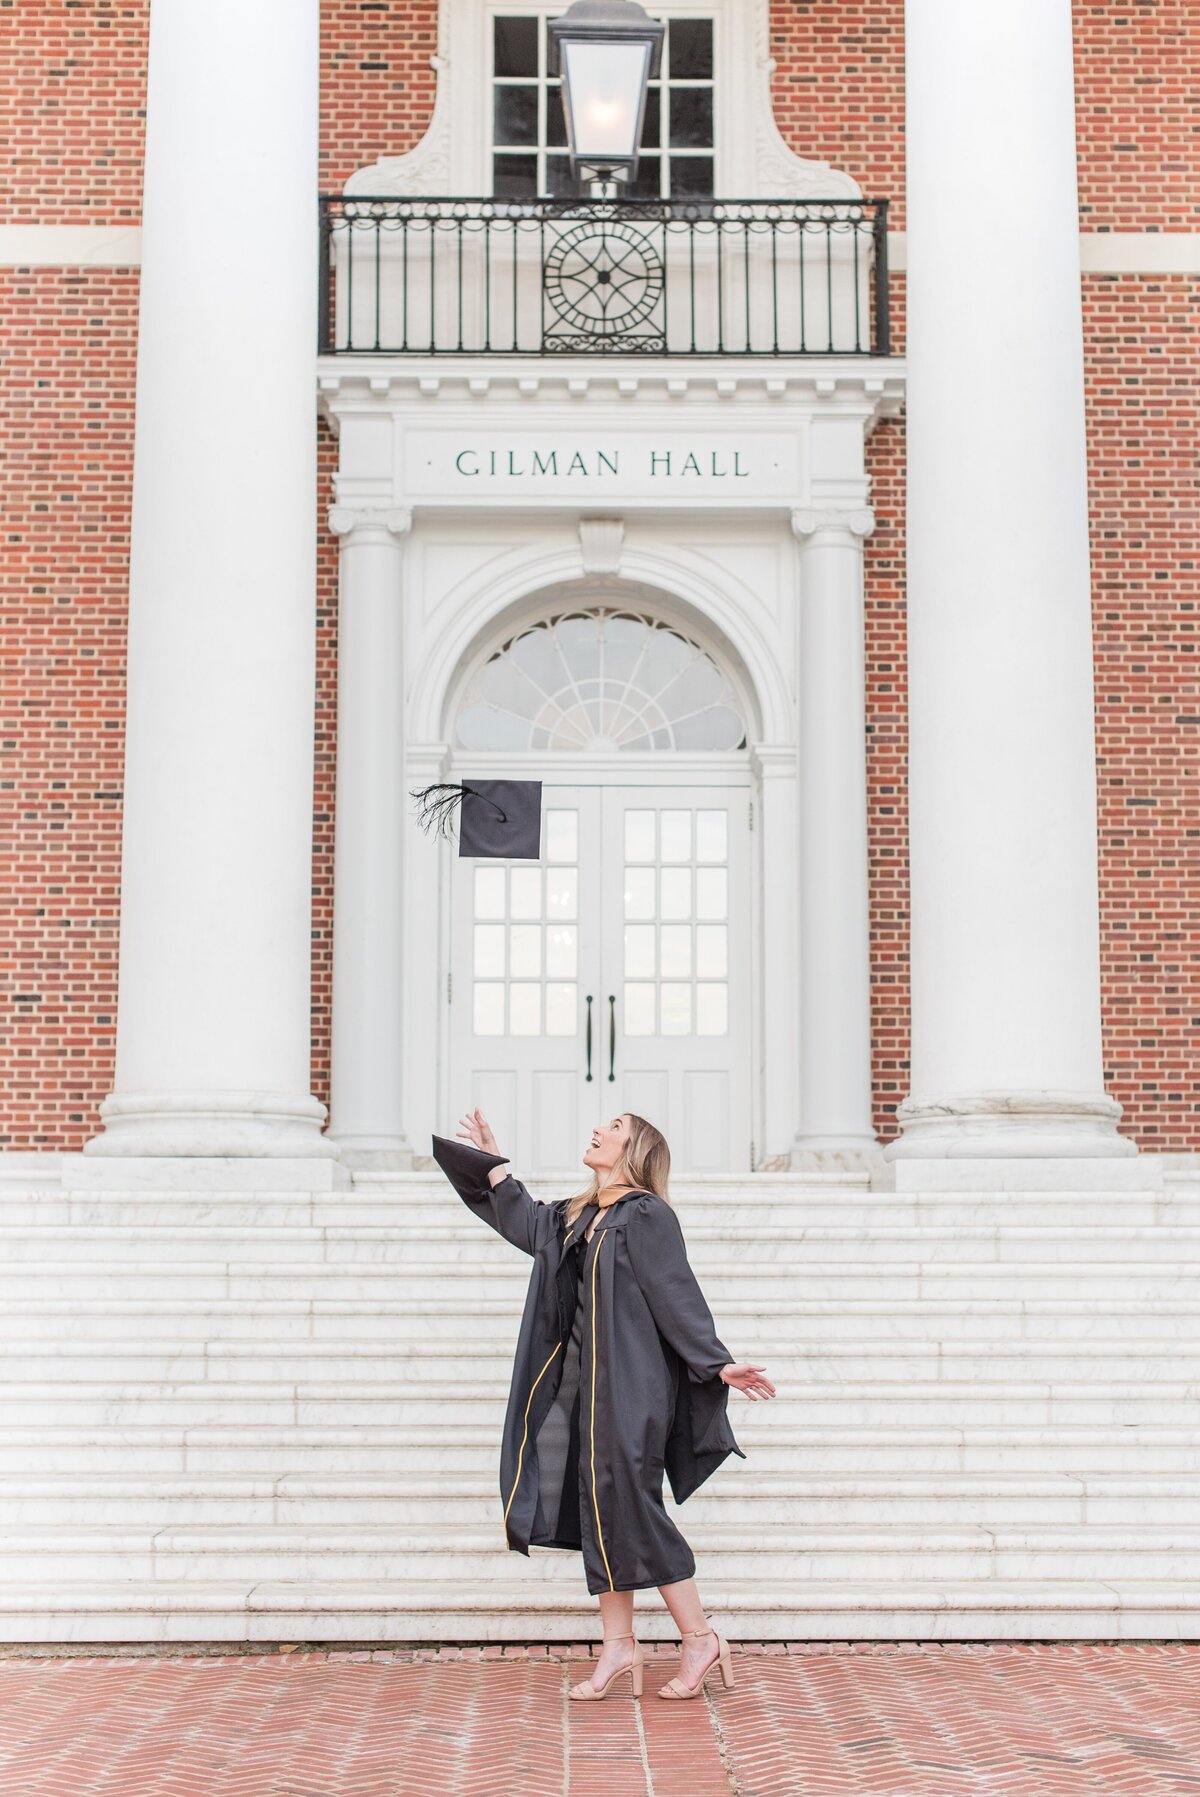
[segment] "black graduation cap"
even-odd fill
[[[418,821],[423,830],[448,836],[451,816],[457,807],[460,813],[459,857],[538,860],[541,853],[541,781],[479,779],[459,784],[437,783],[409,793],[418,803]]]
[[[481,1188],[486,1186],[488,1173],[495,1167],[508,1164],[508,1158],[477,1149],[473,1144],[461,1139],[444,1138],[435,1134],[432,1138],[432,1155],[459,1195],[467,1198],[477,1198]]]

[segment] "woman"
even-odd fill
[[[737,1363],[715,1334],[712,1316],[688,1262],[678,1218],[666,1195],[670,1153],[661,1132],[637,1115],[623,1114],[595,1130],[583,1161],[592,1171],[591,1187],[569,1199],[539,1204],[510,1172],[480,1109],[463,1116],[455,1141],[434,1136],[433,1155],[471,1210],[535,1260],[518,1343],[500,1456],[505,1544],[527,1555],[531,1545],[581,1550],[588,1590],[599,1597],[604,1643],[593,1677],[571,1688],[572,1699],[602,1699],[621,1672],[630,1671],[634,1696],[642,1695],[642,1652],[632,1633],[633,1590],[657,1585],[683,1638],[681,1670],[658,1694],[675,1700],[698,1697],[709,1669],[718,1663],[726,1685],[733,1683],[728,1643],[709,1626],[694,1583],[695,1556],[665,1510],[661,1486],[665,1469],[676,1503],[684,1501],[737,1447],[728,1420],[728,1386],[755,1400],[776,1395],[761,1366]]]

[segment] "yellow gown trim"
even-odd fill
[[[594,1429],[596,1344],[595,1339],[596,1317],[595,1290],[596,1268],[600,1249],[607,1229],[601,1232],[593,1257],[591,1291],[592,1332],[591,1339],[591,1371],[592,1375],[590,1420],[591,1432],[591,1489],[598,1541],[608,1577],[610,1591],[614,1589],[611,1573],[604,1545],[596,1493],[595,1470],[595,1433]]]

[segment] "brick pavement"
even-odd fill
[[[672,1650],[649,1646],[645,1697],[639,1706],[625,1690],[594,1706],[568,1703],[565,1692],[588,1648],[483,1647],[367,1650],[129,1653],[90,1657],[10,1657],[0,1660],[0,1792],[12,1797],[386,1797],[614,1797],[991,1797],[1136,1797],[1200,1791],[1200,1645],[771,1644],[734,1646],[736,1687],[727,1692],[715,1681],[707,1701],[669,1706],[653,1694],[678,1665]]]

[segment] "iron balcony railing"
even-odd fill
[[[685,356],[889,355],[886,200],[510,200],[342,195],[320,200],[319,348],[321,353],[466,355],[639,354]]]

